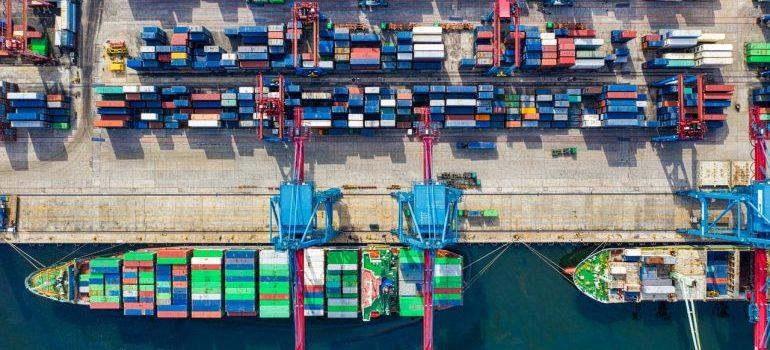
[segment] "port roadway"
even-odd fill
[[[0,146],[0,194],[19,194],[18,229],[2,237],[17,243],[251,243],[268,241],[268,198],[289,174],[291,146],[259,143],[253,130],[188,130],[184,131],[92,130],[93,84],[184,84],[194,86],[244,85],[253,82],[253,76],[160,75],[139,77],[134,71],[119,76],[106,72],[104,59],[99,59],[101,43],[109,39],[126,40],[133,55],[140,44],[136,34],[144,25],[204,25],[216,33],[218,43],[230,49],[221,34],[222,27],[271,23],[287,19],[289,4],[250,8],[242,1],[203,2],[132,0],[85,0],[82,5],[81,52],[75,66],[0,66],[0,79],[17,82],[26,90],[65,88],[73,97],[76,124],[71,132],[43,131],[20,132],[19,141]],[[694,204],[674,196],[675,191],[693,187],[698,160],[749,160],[751,147],[747,137],[747,114],[729,109],[727,127],[710,131],[703,142],[654,145],[648,141],[653,132],[637,130],[521,130],[464,132],[444,130],[434,152],[436,173],[475,171],[483,184],[481,190],[468,191],[460,207],[467,210],[498,209],[499,220],[463,221],[461,243],[537,242],[542,243],[641,242],[680,242],[685,239],[674,230],[689,226]],[[376,137],[314,137],[308,146],[307,175],[321,187],[347,187],[338,212],[342,243],[390,243],[396,239],[389,231],[396,226],[396,202],[388,195],[392,186],[407,188],[412,180],[420,178],[420,145],[397,132],[382,132]],[[749,90],[759,83],[742,61],[743,41],[763,41],[768,32],[753,22],[762,11],[746,1],[721,0],[698,2],[650,2],[634,0],[626,3],[580,2],[573,8],[525,9],[522,24],[543,26],[544,20],[586,22],[608,40],[610,28],[636,29],[641,35],[659,28],[701,29],[707,32],[727,32],[725,42],[735,45],[734,64],[712,74],[714,78],[737,85],[733,102],[748,107]],[[417,77],[404,74],[357,76],[357,84],[491,83],[518,86],[583,86],[601,82],[621,82],[644,85],[669,73],[643,71],[640,64],[650,57],[639,48],[639,38],[629,43],[633,62],[618,72],[569,73],[523,74],[503,79],[457,73],[458,59],[472,56],[472,34],[446,34],[448,72]],[[346,2],[322,2],[322,11],[337,22],[361,22],[376,25],[381,21],[431,23],[459,16],[474,22],[489,11],[491,1],[412,1],[392,0],[390,9],[362,12]],[[495,141],[498,148],[492,152],[474,152],[453,148],[455,141]],[[550,148],[577,146],[580,154],[573,158],[551,158]],[[313,83],[318,85],[352,83],[345,75],[333,75]],[[314,84],[306,79],[291,77],[292,82]]]

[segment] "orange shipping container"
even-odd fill
[[[506,128],[520,128],[521,126],[521,121],[506,121],[505,126],[506,124]]]
[[[97,128],[121,128],[125,127],[125,121],[117,120],[94,120],[94,127]]]
[[[190,120],[219,120],[221,115],[217,114],[206,114],[196,113],[190,115]]]
[[[528,113],[523,115],[523,119],[526,120],[539,120],[539,113]]]
[[[475,116],[475,120],[480,121],[489,121],[491,118],[489,114],[478,114]]]
[[[126,107],[126,104],[127,105],[125,101],[98,101],[95,103],[96,107],[102,107],[121,108]]]

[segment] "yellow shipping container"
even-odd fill
[[[175,52],[171,53],[171,59],[187,59],[187,53],[181,52]]]
[[[522,107],[521,110],[521,114],[533,114],[537,113],[536,107]]]

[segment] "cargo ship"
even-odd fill
[[[155,316],[159,318],[212,318],[235,317],[286,318],[291,317],[291,276],[293,272],[287,252],[274,250],[270,247],[239,247],[181,247],[140,249],[113,255],[74,260],[33,272],[25,281],[27,289],[37,295],[60,302],[88,306],[92,309],[121,310],[125,316]],[[336,318],[361,318],[365,321],[394,314],[409,317],[422,317],[423,254],[419,251],[393,246],[368,246],[364,247],[327,247],[306,249],[304,263],[304,316]],[[434,274],[434,309],[439,310],[462,305],[463,256],[447,250],[439,250],[436,254]]]
[[[600,250],[591,254],[575,266],[571,272],[574,285],[584,294],[597,301],[604,303],[616,303],[658,301],[674,301],[684,300],[682,285],[677,281],[687,281],[687,295],[690,299],[698,301],[717,301],[746,300],[752,284],[753,252],[750,247],[722,245],[712,245],[696,246],[684,245],[680,246],[658,246],[631,248],[613,248]]]

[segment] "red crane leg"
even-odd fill
[[[434,257],[435,251],[429,250],[424,250],[424,267],[423,296],[424,300],[423,321],[423,350],[433,350],[433,287],[434,265]]]
[[[294,260],[296,265],[295,270],[296,272],[294,284],[294,317],[295,339],[295,350],[305,350],[305,326],[304,303],[304,249],[295,250],[295,258]]]
[[[677,98],[678,116],[678,127],[677,131],[680,140],[683,140],[687,138],[685,129],[687,125],[685,118],[684,88],[684,77],[682,73],[678,75],[677,89],[678,99]]]
[[[762,249],[754,249],[754,300],[758,309],[758,319],[754,326],[754,350],[767,350],[767,339],[765,339],[765,331],[767,324],[767,292],[765,288],[767,277],[767,258],[766,251]]]

